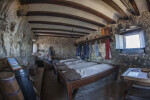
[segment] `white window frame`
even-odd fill
[[[144,53],[144,49],[146,46],[145,41],[145,37],[144,30],[135,30],[135,31],[121,35],[115,34],[116,45],[116,49],[124,51],[126,50],[128,53],[128,51],[132,51],[133,54],[134,52],[134,50],[137,54],[140,49],[140,52],[138,53]],[[131,34],[139,34],[140,40],[140,48],[128,48],[124,47],[126,46],[125,40],[125,36],[129,35],[133,35]]]

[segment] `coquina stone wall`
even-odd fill
[[[48,48],[51,47],[52,47],[52,53],[54,58],[61,59],[75,58],[76,56],[76,47],[74,45],[76,39],[72,38],[56,37],[44,36],[40,36],[36,39],[38,40],[34,43],[37,44],[38,44],[38,52],[43,53],[45,54],[43,55],[46,55],[48,51]]]
[[[19,2],[16,0],[0,0],[0,34],[0,58],[3,58],[12,56],[17,58],[21,64],[25,65],[29,62],[27,61],[33,61],[33,62],[30,63],[34,63],[34,61],[31,54],[32,52],[32,44],[33,34],[30,30],[30,28],[25,18],[23,17],[18,17],[17,14],[17,10],[20,6]]]
[[[91,56],[89,60],[91,61],[95,61],[105,63],[119,64],[122,72],[128,68],[131,67],[150,67],[150,13],[148,12],[143,12],[140,16],[136,16],[136,17],[131,15],[130,18],[130,20],[121,20],[117,22],[118,23],[111,25],[107,25],[112,29],[113,37],[112,35],[113,42],[110,43],[111,47],[112,57],[110,60],[105,60],[105,45],[104,43],[100,43],[99,46],[99,50],[102,55],[102,57],[96,57],[94,50],[94,43],[93,45],[92,52]],[[115,48],[115,38],[114,34],[118,34],[121,28],[126,29],[127,29],[131,26],[137,26],[143,28],[145,30],[146,40],[146,44],[145,53],[141,54],[122,54],[118,53],[118,52]],[[80,41],[93,38],[95,36],[100,35],[100,28],[98,31],[82,38],[81,38],[76,41]]]

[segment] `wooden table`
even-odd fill
[[[123,80],[124,81],[128,82],[127,83],[127,85],[126,89],[125,89],[123,94],[122,95],[122,100],[125,98],[128,92],[131,88],[133,84],[137,85],[146,86],[150,86],[150,78],[147,77],[147,73],[146,72],[142,72],[140,68],[130,68],[125,72],[123,73],[121,77]],[[135,72],[139,74],[136,75],[135,73],[135,76],[131,76],[131,73],[129,72]]]

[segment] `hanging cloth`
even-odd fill
[[[89,57],[91,57],[92,51],[92,45],[93,44],[89,43]]]
[[[52,61],[52,52],[50,48],[48,50],[48,56],[47,54],[48,58],[47,60],[50,61]]]
[[[76,47],[76,56],[78,56],[78,47]]]
[[[95,48],[95,53],[97,57],[100,56],[99,49],[98,50],[98,45],[97,41],[95,41],[95,45],[94,50]]]
[[[89,59],[89,43],[86,43],[85,46],[85,59]]]
[[[79,44],[78,47],[76,49],[76,56],[80,56],[81,54],[81,46]]]
[[[84,60],[85,58],[85,46],[83,44],[81,47],[81,59]]]
[[[110,45],[109,39],[107,39],[105,43],[106,50],[106,54],[105,59],[109,59],[112,58]]]

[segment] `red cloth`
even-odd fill
[[[105,59],[110,59],[111,51],[109,39],[107,39],[105,43],[106,50],[106,54]]]

